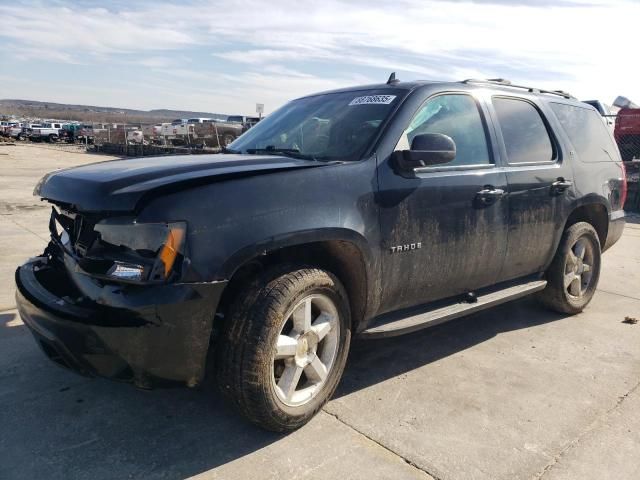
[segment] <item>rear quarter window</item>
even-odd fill
[[[550,106],[570,140],[581,161],[590,163],[591,162],[616,161],[618,155],[616,147],[600,115],[595,110],[564,104],[552,102]]]
[[[536,107],[531,103],[525,100],[509,97],[493,97],[492,102],[497,115],[498,121],[503,138],[509,164],[523,164],[551,162],[556,159],[555,150],[544,120]]]

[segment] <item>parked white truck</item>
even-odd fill
[[[43,123],[41,128],[33,128],[30,137],[31,141],[47,141],[51,143],[57,142],[61,138],[62,123],[52,122],[48,123]]]

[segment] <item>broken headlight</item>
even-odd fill
[[[156,223],[140,223],[118,219],[107,219],[96,223],[93,229],[96,234],[96,238],[84,256],[78,260],[79,267],[85,272],[94,276],[125,282],[139,283],[150,282],[163,282],[169,280],[178,270],[184,254],[186,235],[186,222]]]

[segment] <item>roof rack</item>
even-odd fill
[[[574,99],[576,98],[567,92],[560,90],[547,90],[519,85],[512,84],[511,81],[505,79],[499,78],[493,79],[467,79],[461,82],[463,83],[470,84],[485,84],[501,86],[522,89],[526,90],[531,93],[536,93],[557,95],[569,99]]]

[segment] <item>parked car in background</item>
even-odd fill
[[[203,381],[206,365],[215,365],[218,387],[234,406],[251,421],[274,431],[291,431],[307,423],[331,397],[342,376],[353,335],[372,338],[405,334],[534,293],[543,305],[564,315],[582,312],[597,290],[603,252],[617,242],[624,230],[625,172],[617,148],[596,110],[565,93],[516,86],[503,81],[399,82],[392,77],[386,84],[355,87],[303,97],[286,104],[228,146],[223,154],[117,160],[52,172],[39,182],[34,193],[52,204],[51,240],[45,251],[16,270],[17,309],[46,356],[61,365],[87,375],[100,375],[147,388],[167,380],[194,387]]]
[[[5,130],[4,134],[9,137],[17,139],[21,134],[23,130],[23,125],[22,123],[18,123],[17,125],[7,127]]]
[[[41,127],[33,128],[30,135],[30,139],[33,141],[47,141],[51,143],[54,143],[58,141],[62,135],[62,123],[54,122],[49,123],[43,123]]]
[[[180,145],[184,145],[190,143],[189,136],[192,131],[193,133],[193,125],[185,123],[174,123],[175,121],[168,124],[162,124],[160,134],[164,142],[177,146]]]
[[[258,123],[262,119],[259,117],[251,117],[247,116],[247,117],[239,115],[232,115],[227,117],[227,123],[240,124],[243,126],[243,132],[248,130]]]
[[[29,123],[25,123],[20,126],[11,127],[8,132],[9,136],[18,140],[27,140],[32,135],[33,129],[43,127],[39,124]]]
[[[228,116],[226,121],[230,123],[235,123],[244,124],[245,122],[245,117],[241,115],[231,115],[229,116]]]
[[[615,123],[615,117],[616,115],[611,112],[609,106],[598,100],[588,100],[583,102],[594,107],[603,118],[608,128],[613,132]]]
[[[84,124],[78,125],[78,127],[75,131],[74,141],[91,144],[94,142],[95,134],[95,130],[93,124],[88,124]]]
[[[192,119],[188,119],[186,123],[189,124],[198,124],[216,121],[214,119],[210,118],[190,118]]]
[[[3,121],[0,125],[0,134],[4,136],[8,136],[9,134],[9,129],[13,128],[14,127],[20,126],[20,122],[10,121]]]
[[[131,130],[127,131],[126,135],[126,139],[128,144],[144,144],[149,143],[144,140],[144,135],[142,130],[138,129],[133,129],[135,130]]]

